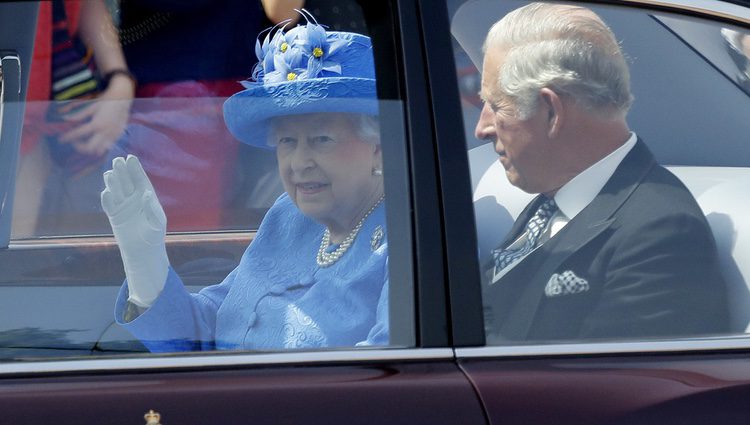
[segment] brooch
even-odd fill
[[[372,234],[370,244],[371,242],[371,246],[372,252],[376,250],[381,246],[383,237],[384,237],[384,232],[382,226],[378,225],[374,230]]]

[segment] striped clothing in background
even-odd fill
[[[94,97],[100,88],[94,73],[92,50],[84,45],[78,37],[72,37],[69,32],[68,23],[63,0],[53,0],[52,58],[52,98],[59,101]]]

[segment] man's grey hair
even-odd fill
[[[588,110],[595,111],[606,116],[625,116],[633,100],[630,90],[630,77],[627,63],[616,39],[607,25],[588,9],[574,6],[534,3],[514,10],[491,27],[482,50],[486,53],[496,51],[505,52],[504,60],[498,75],[497,88],[514,102],[519,119],[526,119],[535,112],[539,98],[539,90],[546,87],[562,95],[568,95]]]

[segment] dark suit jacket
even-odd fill
[[[525,258],[493,285],[490,278],[483,285],[488,344],[499,343],[504,340],[555,340],[597,338],[637,338],[697,335],[729,331],[725,283],[719,271],[715,242],[704,215],[688,190],[673,174],[657,164],[645,144],[639,140],[594,200],[553,237]],[[588,281],[588,288],[580,293],[554,296],[545,295],[545,288],[553,274],[571,271],[577,276]],[[523,232],[525,224],[541,202],[538,196],[519,216],[503,246],[507,246]],[[490,269],[483,275],[492,276]]]

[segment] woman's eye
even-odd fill
[[[319,145],[323,145],[328,144],[334,142],[334,139],[328,136],[317,136],[312,138],[312,142],[315,144]]]
[[[310,147],[319,151],[327,151],[333,148],[337,145],[336,140],[328,136],[323,135],[319,136],[315,136],[309,139]]]
[[[290,146],[296,143],[296,139],[295,139],[291,137],[283,137],[278,140],[278,146]]]

